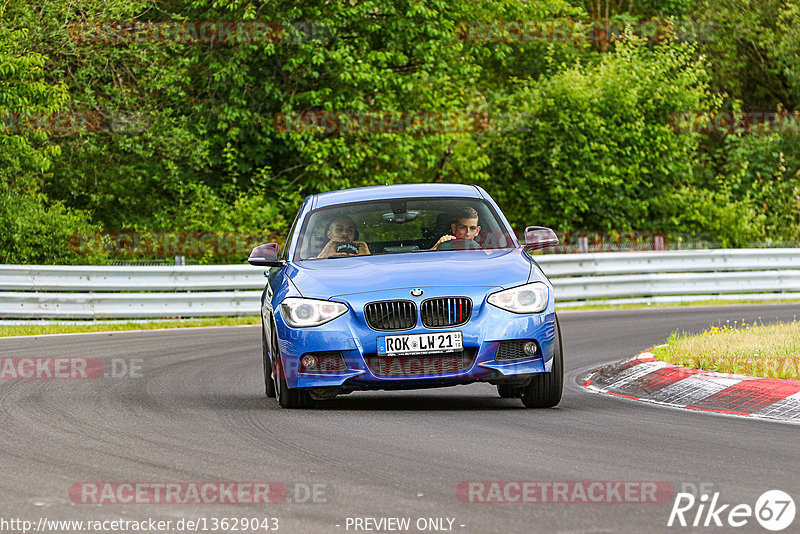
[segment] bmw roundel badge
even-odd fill
[[[410,290],[410,294],[415,297],[419,297],[419,296],[423,295],[423,290],[418,288],[417,288]]]

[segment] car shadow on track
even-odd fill
[[[443,396],[410,394],[406,393],[401,395],[366,393],[356,393],[349,396],[343,396],[330,400],[314,402],[316,410],[365,411],[429,411],[433,410],[444,411],[509,410],[525,409],[519,399],[509,399],[461,395],[457,396]]]
[[[358,392],[347,396],[339,396],[334,399],[314,402],[314,407],[309,409],[286,410],[287,413],[295,412],[332,411],[506,411],[526,410],[519,399],[506,399],[498,397],[484,397],[472,395],[431,395],[409,394],[396,395],[389,393]],[[271,410],[282,410],[274,399],[253,395],[206,395],[193,396],[191,404],[213,410],[252,411]]]

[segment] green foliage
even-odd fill
[[[79,255],[70,249],[70,243],[76,234],[97,231],[98,227],[89,223],[86,213],[66,208],[61,202],[49,202],[43,194],[21,193],[17,191],[11,191],[6,187],[0,187],[0,264],[82,264],[99,262],[104,256],[101,254]]]
[[[725,165],[725,184],[731,191],[733,201],[748,203],[758,220],[763,221],[763,234],[760,238],[768,238],[778,241],[800,240],[800,171],[797,167],[797,135],[783,135],[772,132],[765,131],[748,134],[727,135],[720,152]],[[795,168],[787,168],[792,160]],[[746,219],[748,215],[742,214],[742,218]],[[736,244],[743,244],[740,239]]]
[[[56,143],[48,144],[50,118],[65,108],[68,93],[63,85],[46,81],[44,70],[46,59],[40,54],[24,50],[23,44],[27,37],[27,31],[10,29],[0,25],[0,142],[0,263],[66,263],[84,261],[95,261],[99,258],[79,258],[68,249],[68,237],[74,233],[92,230],[85,214],[68,208],[60,202],[49,202],[47,196],[38,192],[42,182],[53,169],[53,160],[61,153]]]
[[[148,0],[37,1],[10,0],[0,5],[0,117],[23,113],[39,117],[58,112],[98,113],[106,119],[100,131],[58,135],[42,130],[0,131],[1,261],[86,262],[71,255],[62,245],[67,234],[86,230],[155,232],[220,231],[284,233],[305,194],[348,187],[425,181],[480,183],[497,199],[515,225],[546,224],[561,230],[651,230],[696,236],[738,246],[753,240],[800,240],[800,145],[794,136],[764,133],[721,135],[677,134],[667,125],[670,112],[688,110],[796,108],[800,99],[797,25],[800,11],[796,1],[769,0],[671,1],[495,0],[378,0],[316,3],[227,1],[179,3]],[[638,42],[633,36],[603,47],[591,42],[462,40],[463,23],[597,18],[598,11],[622,22],[664,17],[693,20],[714,30],[696,44]],[[310,111],[413,111],[486,113],[495,129],[482,133],[361,133],[286,131],[277,126],[280,113]],[[245,43],[109,42],[75,38],[82,21],[270,21],[282,24],[281,39]],[[502,117],[515,119],[520,129],[495,128]],[[236,261],[229,258],[203,258],[207,261]]]
[[[744,108],[750,110],[773,110],[778,103],[794,110],[799,103],[797,90],[792,91],[787,82],[786,69],[797,70],[796,48],[790,49],[796,36],[796,26],[788,26],[796,16],[796,7],[790,7],[794,2],[788,3],[781,0],[704,0],[695,7],[694,17],[699,25],[708,29],[702,52],[711,60],[713,85],[716,89],[743,103]]]
[[[50,168],[52,155],[58,154],[58,146],[46,146],[43,142],[47,139],[46,122],[41,120],[63,109],[68,98],[64,85],[48,83],[44,78],[45,57],[37,53],[25,51],[20,45],[27,37],[27,31],[10,29],[0,25],[0,178],[3,183],[12,185],[20,191],[34,190],[40,181],[41,174]]]
[[[668,124],[669,114],[679,110],[704,109],[719,103],[707,90],[708,75],[702,65],[695,62],[693,46],[685,44],[663,44],[653,48],[635,40],[620,43],[594,67],[578,64],[564,67],[557,74],[524,84],[505,101],[510,111],[535,118],[532,131],[515,136],[498,137],[489,145],[493,182],[501,184],[497,193],[511,218],[520,225],[537,221],[563,231],[580,229],[603,230],[661,230],[654,221],[674,220],[679,226],[681,213],[670,213],[661,198],[695,182],[697,134],[676,135]]]
[[[656,221],[660,229],[680,238],[687,234],[718,243],[722,247],[746,246],[749,242],[760,241],[764,238],[764,215],[756,212],[749,197],[743,200],[735,200],[724,184],[720,184],[720,188],[716,190],[701,189],[691,186],[681,185],[667,191],[658,198],[663,216]]]
[[[633,12],[647,17],[655,16],[668,17],[675,17],[682,20],[686,20],[695,4],[694,0],[638,0],[635,2],[631,2],[633,8]]]
[[[243,44],[109,43],[73,42],[67,29],[79,20],[253,20],[252,5],[234,1],[151,8],[149,3],[91,3],[76,14],[63,0],[51,0],[32,13],[20,8],[16,18],[39,30],[34,45],[52,56],[55,77],[66,80],[73,92],[73,107],[137,114],[138,132],[102,132],[93,136],[75,136],[62,141],[63,156],[71,165],[55,169],[44,190],[76,207],[89,210],[107,230],[195,228],[197,220],[179,215],[184,212],[212,224],[216,202],[246,209],[241,197],[262,199],[268,206],[260,218],[241,213],[232,217],[251,220],[260,230],[286,218],[305,194],[343,187],[410,181],[485,180],[480,169],[487,163],[468,134],[411,135],[407,134],[335,134],[282,133],[275,128],[276,113],[295,110],[443,111],[473,109],[480,101],[470,84],[482,71],[456,38],[456,24],[469,17],[492,16],[494,5],[513,5],[512,1],[488,3],[483,10],[468,3],[431,3],[379,1],[349,5],[333,3],[315,7],[280,3],[260,7],[257,20],[278,21],[288,29],[283,41]]]
[[[772,49],[775,58],[780,67],[793,101],[798,102],[800,95],[800,57],[797,52],[800,48],[800,34],[796,31],[800,23],[800,4],[788,2],[783,5],[778,17],[776,28],[777,39]]]

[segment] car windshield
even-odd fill
[[[412,253],[432,250],[497,249],[516,247],[514,241],[500,220],[488,204],[480,200],[463,198],[428,198],[424,199],[391,199],[332,206],[317,210],[309,214],[302,227],[294,260],[316,260],[361,255]]]

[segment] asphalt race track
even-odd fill
[[[445,518],[442,528],[424,531],[446,532],[451,518],[453,532],[474,533],[721,531],[717,528],[666,528],[675,497],[663,503],[472,503],[460,501],[456,489],[466,481],[662,481],[676,490],[703,485],[709,493],[719,492],[719,503],[755,505],[759,495],[770,489],[784,490],[800,504],[800,426],[673,409],[588,392],[579,383],[589,370],[659,344],[674,330],[700,331],[719,321],[792,320],[800,311],[796,305],[676,308],[656,310],[566,312],[560,314],[567,371],[564,398],[555,410],[525,410],[518,399],[500,399],[493,386],[483,384],[425,391],[357,393],[331,401],[317,410],[283,410],[264,396],[258,326],[7,339],[0,339],[0,357],[96,357],[120,376],[94,379],[0,379],[0,517],[33,521],[63,519],[104,520],[188,519],[233,517],[278,518],[280,532],[291,534],[377,531],[374,523],[355,523],[354,518],[411,518],[409,532],[416,532],[419,518]],[[83,504],[69,492],[74,483],[127,482],[279,482],[288,488],[287,500],[277,504]],[[752,518],[736,532],[767,532]],[[797,531],[798,519],[787,531]],[[686,517],[693,521],[696,507]]]

